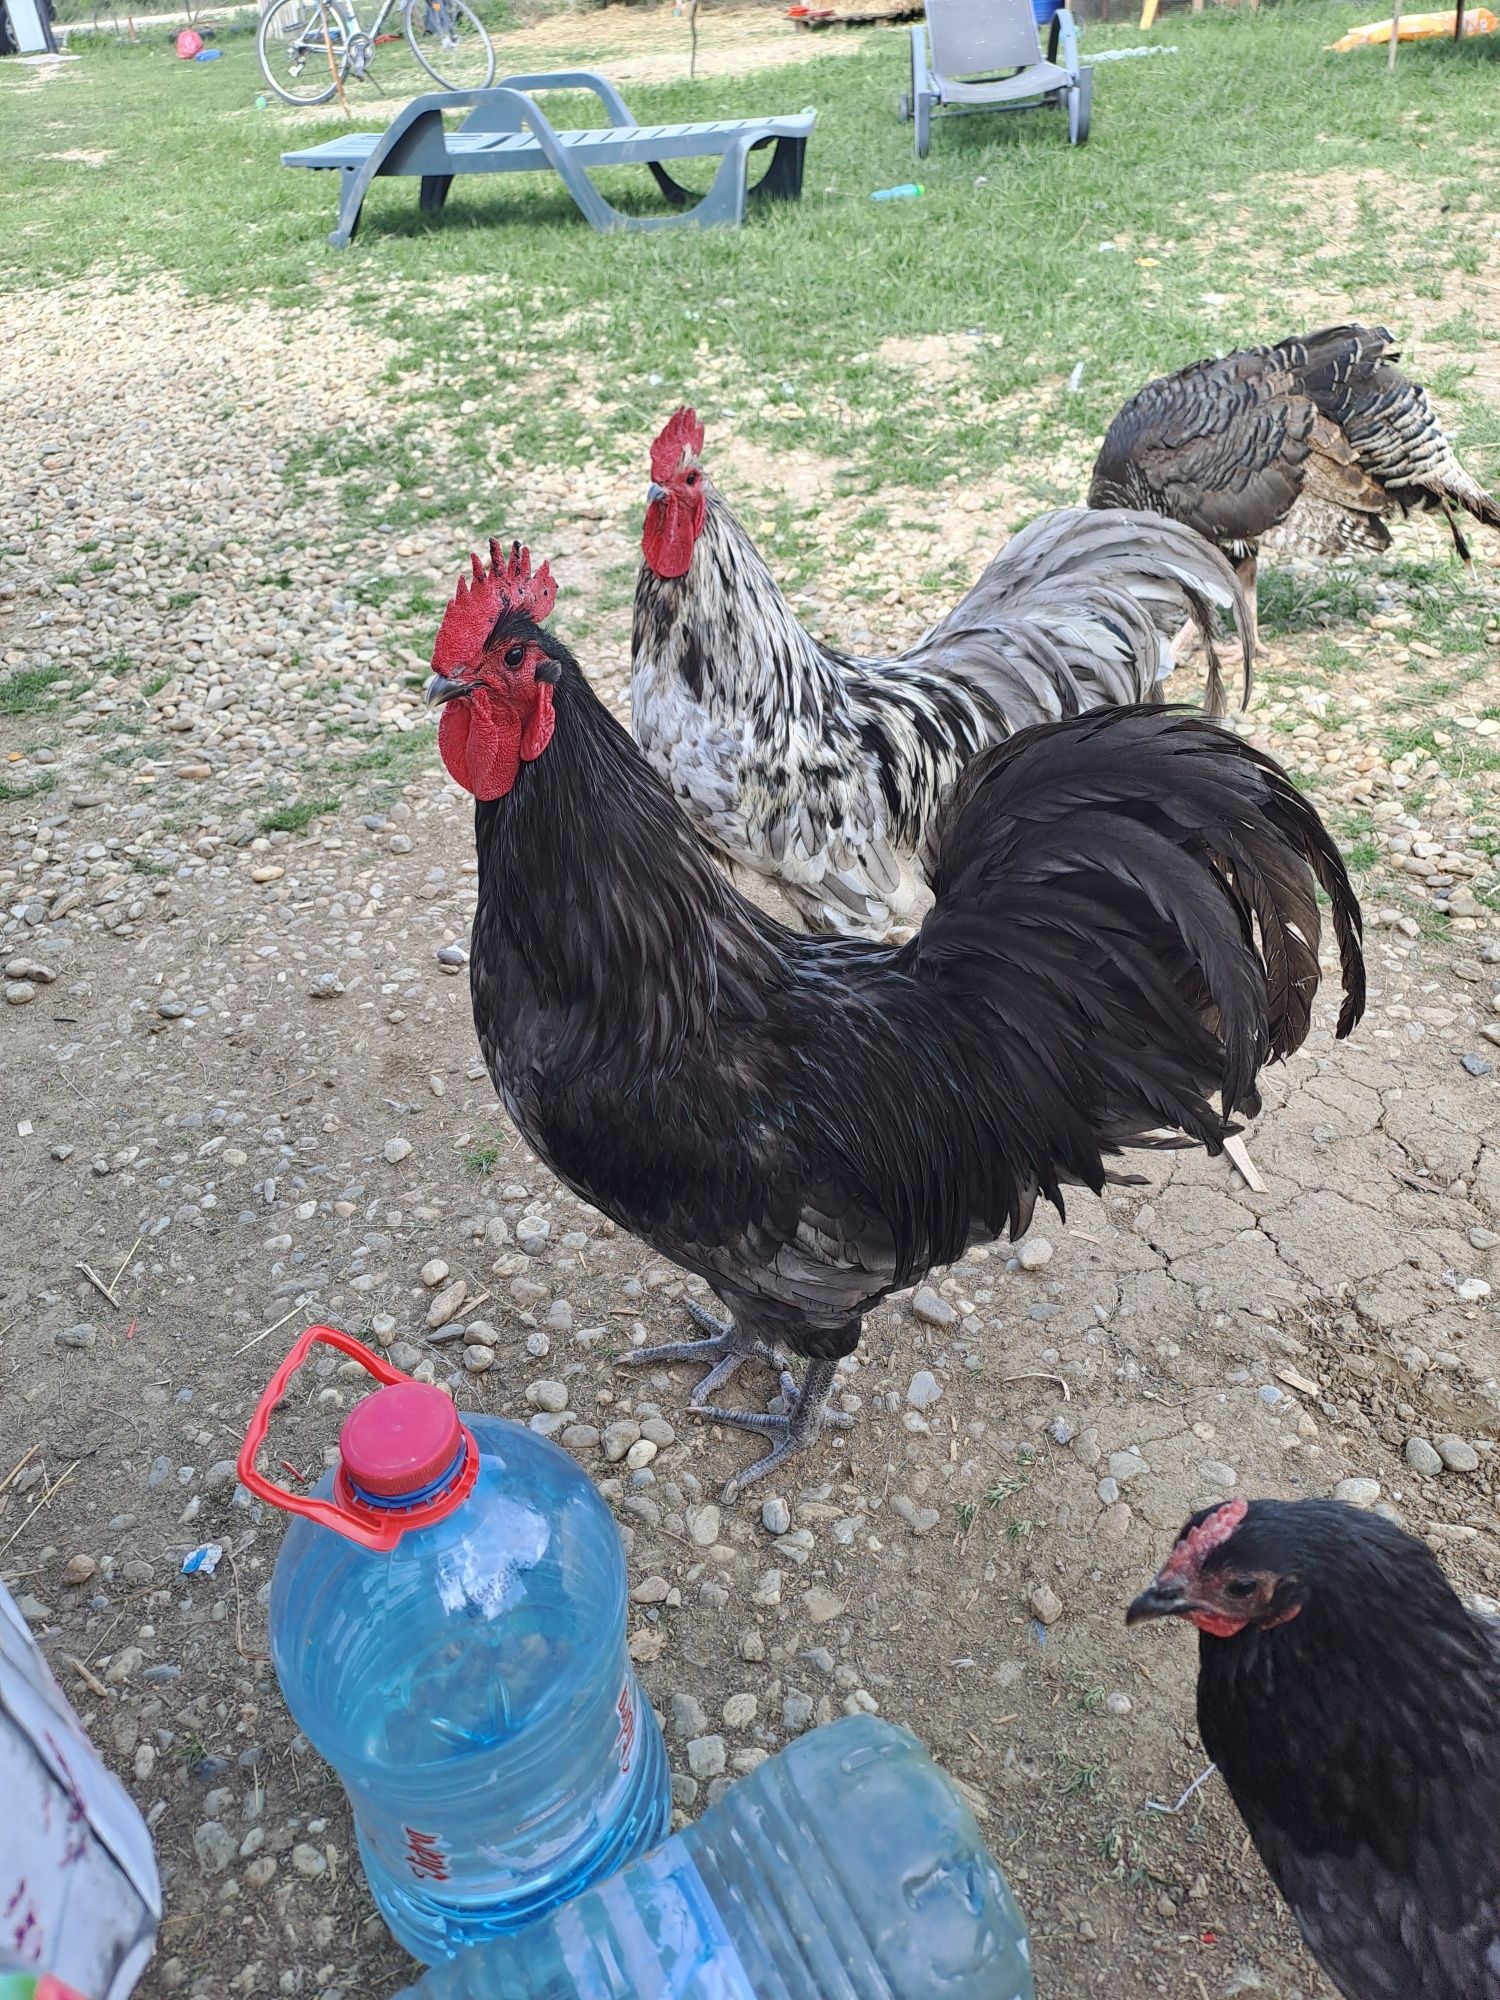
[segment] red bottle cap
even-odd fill
[[[410,1381],[380,1388],[355,1406],[341,1427],[339,1447],[344,1470],[352,1483],[377,1497],[396,1498],[414,1494],[435,1483],[452,1466],[464,1442],[464,1433],[453,1400],[434,1385]]]

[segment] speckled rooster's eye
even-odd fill
[[[697,485],[700,476],[698,470],[691,470],[686,477],[686,483],[690,486]]]

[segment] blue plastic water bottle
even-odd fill
[[[616,1876],[512,1937],[477,1948],[432,1971],[397,2000],[1035,2000],[1025,1923],[960,1794],[913,1736],[879,1719],[857,1715],[805,1735],[736,1784],[701,1820]]]
[[[870,199],[878,202],[921,198],[924,192],[923,185],[914,183],[908,183],[872,192]]]
[[[426,1963],[515,1930],[633,1860],[661,1838],[670,1818],[669,1782],[661,1733],[625,1653],[626,1567],[616,1527],[591,1482],[565,1452],[520,1425],[458,1411],[444,1391],[402,1375],[349,1335],[317,1325],[302,1334],[260,1401],[239,1458],[239,1476],[249,1491],[294,1515],[275,1567],[270,1598],[271,1657],[289,1710],[347,1789],[369,1886],[397,1942]],[[341,1428],[340,1460],[307,1497],[284,1492],[254,1468],[272,1410],[315,1342],[352,1356],[384,1385],[355,1405]]]

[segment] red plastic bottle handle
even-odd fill
[[[373,1378],[384,1385],[400,1384],[411,1379],[376,1355],[353,1335],[319,1323],[304,1330],[263,1393],[252,1416],[237,1462],[238,1478],[248,1491],[284,1511],[302,1515],[377,1553],[393,1550],[410,1523],[394,1515],[388,1524],[360,1521],[333,1501],[295,1494],[265,1478],[257,1469],[255,1460],[265,1440],[272,1412],[315,1344],[328,1344],[360,1363]]]

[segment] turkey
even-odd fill
[[[1461,559],[1471,560],[1459,513],[1500,529],[1500,506],[1460,465],[1423,388],[1398,370],[1399,350],[1390,331],[1349,323],[1197,363],[1147,384],[1124,405],[1109,427],[1095,466],[1088,499],[1091,508],[1151,510],[1192,526],[1234,560],[1254,610],[1258,552],[1328,556],[1390,546],[1385,517],[1414,510],[1442,510]]]

